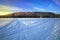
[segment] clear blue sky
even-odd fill
[[[0,5],[5,5],[14,7],[19,8],[24,10],[21,11],[36,11],[43,12],[41,11],[46,12],[55,12],[60,13],[59,10],[60,12],[60,0],[0,0]],[[18,9],[18,11],[19,11],[19,10]]]

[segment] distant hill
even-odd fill
[[[14,12],[16,13],[7,14],[9,15],[0,16],[0,18],[51,18],[60,17],[60,16],[56,14],[56,16],[54,13],[48,12]]]
[[[55,14],[55,18],[60,18],[60,14]]]

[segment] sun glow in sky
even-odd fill
[[[0,12],[0,15],[6,15],[10,13],[7,12]]]
[[[10,7],[2,5],[0,5],[0,15],[6,15],[10,13],[9,11],[11,10]]]
[[[3,5],[0,5],[0,15],[6,15],[11,13],[20,11],[22,9],[15,7]]]

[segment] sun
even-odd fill
[[[4,5],[0,5],[0,16],[3,15],[11,14],[12,13],[21,11],[23,9],[16,7]]]
[[[0,12],[0,16],[10,14],[10,12]]]

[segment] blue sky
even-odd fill
[[[37,11],[37,12],[54,12],[54,13],[60,13],[59,11],[60,11],[60,0],[0,0],[0,8],[2,7],[2,5],[6,7],[15,8],[13,10],[9,10],[9,11],[13,11],[14,12],[14,11],[16,12],[19,11],[19,12],[23,12],[24,11],[24,12],[30,11],[30,12],[34,12],[35,11],[36,12]],[[1,10],[1,9],[0,9]],[[15,10],[14,10],[15,9]]]

